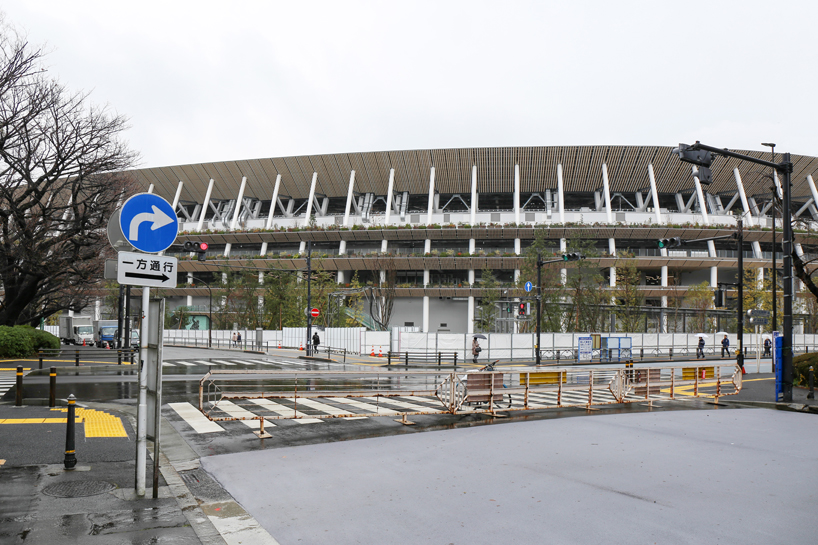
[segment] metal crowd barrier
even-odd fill
[[[738,394],[742,386],[742,374],[734,363],[670,367],[633,367],[602,369],[576,368],[521,369],[517,368],[484,372],[465,372],[366,370],[357,371],[215,370],[209,372],[200,380],[198,409],[212,421],[257,420],[263,435],[264,420],[313,418],[336,418],[370,416],[401,416],[404,422],[407,415],[485,413],[554,408],[579,407],[591,410],[599,406],[639,402],[651,404],[663,401],[705,397],[718,398]],[[251,404],[238,406],[243,400],[249,400]]]

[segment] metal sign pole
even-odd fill
[[[142,314],[139,373],[139,386],[137,420],[136,463],[136,478],[135,487],[137,496],[144,497],[146,489],[146,463],[147,445],[146,441],[147,425],[147,372],[145,365],[148,358],[148,311],[150,300],[150,287],[143,287],[141,316]]]

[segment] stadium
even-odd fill
[[[533,295],[522,286],[529,281],[536,285],[536,254],[543,256],[543,312],[559,318],[543,326],[553,331],[628,331],[667,333],[736,327],[731,302],[738,273],[737,221],[743,222],[743,267],[759,291],[768,291],[773,264],[773,226],[778,230],[776,258],[781,262],[781,218],[773,218],[780,182],[770,169],[719,157],[712,164],[712,179],[706,184],[666,146],[557,146],[442,149],[348,153],[229,161],[139,169],[132,172],[142,190],[158,194],[172,203],[180,222],[179,242],[192,241],[208,243],[205,262],[176,246],[166,253],[180,256],[178,288],[164,291],[171,308],[186,306],[197,316],[193,328],[210,328],[214,307],[224,306],[227,296],[213,297],[213,290],[226,282],[231,271],[257,274],[259,291],[265,282],[263,271],[290,271],[303,278],[309,249],[312,267],[331,274],[337,289],[312,305],[322,307],[321,324],[330,326],[333,304],[341,307],[354,294],[364,294],[357,322],[369,329],[407,328],[411,331],[460,333],[532,331]],[[793,239],[799,253],[815,243],[814,221],[818,221],[818,192],[812,177],[818,169],[817,157],[793,155],[793,215],[800,222]],[[590,270],[596,277],[590,284],[600,310],[592,322],[579,320],[579,294],[572,280]],[[795,333],[813,333],[807,296],[796,299]],[[713,308],[713,292],[722,283],[728,297],[723,308]],[[682,246],[659,249],[658,239],[681,238]],[[581,262],[559,264],[564,253],[583,253]],[[639,316],[637,322],[623,318],[619,308],[624,304]],[[770,151],[739,151],[754,157],[771,159]],[[802,295],[801,283],[796,280],[795,293]],[[241,324],[251,329],[268,325]]]

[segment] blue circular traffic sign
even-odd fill
[[[524,286],[526,292],[531,292],[533,288],[533,285],[531,281],[527,281]]]
[[[148,193],[142,193],[130,197],[124,204],[121,209],[119,221],[124,238],[136,249],[148,253],[157,253],[165,250],[172,245],[178,234],[178,220],[172,206],[163,198],[157,195]]]

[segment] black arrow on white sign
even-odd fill
[[[164,274],[164,273],[160,276],[156,275],[141,273],[129,272],[125,272],[124,276],[127,278],[134,278],[151,280],[155,280],[165,282],[171,278]]]

